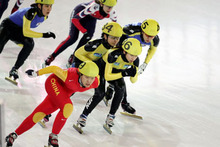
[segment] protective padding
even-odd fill
[[[73,110],[73,105],[69,103],[67,104],[65,104],[63,111],[63,116],[66,118],[68,118],[71,114]]]
[[[46,115],[46,114],[42,112],[38,112],[34,114],[33,118],[33,122],[36,123],[43,119]]]

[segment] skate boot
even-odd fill
[[[53,115],[50,114],[48,115],[47,115],[43,118],[44,122],[49,122],[49,118]]]
[[[129,103],[121,103],[121,106],[125,112],[132,114],[133,114],[137,111],[132,107],[131,107]]]
[[[77,121],[77,124],[81,126],[81,127],[85,127],[86,125],[87,116],[83,114],[82,113]]]
[[[42,63],[42,68],[46,68],[45,67],[50,65],[51,63],[55,58],[51,55],[50,54],[48,58],[47,56],[47,58],[43,64]]]
[[[71,54],[68,60],[68,64],[67,62],[66,66],[68,68],[72,67],[73,62],[75,57],[74,54],[75,53]]]
[[[13,84],[18,85],[18,82],[15,80],[19,78],[17,68],[13,67],[9,73],[9,77],[6,76],[5,79],[6,80],[12,83]],[[12,77],[13,77],[13,78],[12,79]]]
[[[49,117],[53,116],[50,114],[48,115],[47,115],[40,121],[38,123],[41,127],[46,128],[46,124],[44,123],[49,122]]]
[[[5,138],[6,144],[7,142],[6,147],[12,147],[14,141],[17,137],[17,135],[14,131],[13,133],[11,133]]]
[[[114,124],[113,121],[115,117],[115,115],[109,114],[108,114],[104,125],[103,124],[103,128],[110,134],[112,134],[111,126],[112,128]]]
[[[113,127],[114,124],[113,121],[115,117],[115,116],[116,115],[108,114],[105,122],[108,127]]]
[[[50,133],[49,136],[48,143],[48,147],[59,147],[58,142],[58,136],[56,134]]]
[[[9,73],[9,77],[13,77],[14,79],[15,80],[19,78],[17,69],[14,67],[13,67]]]
[[[113,85],[109,85],[107,88],[107,90],[105,94],[105,96],[103,100],[106,106],[110,105],[108,104],[110,99],[111,99],[114,91],[114,86]]]
[[[73,124],[73,128],[81,134],[83,133],[82,127],[85,127],[86,126],[86,122],[87,116],[83,114],[82,113],[77,121],[77,124],[75,124],[77,125]]]

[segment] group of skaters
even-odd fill
[[[113,8],[116,4],[118,0],[95,0],[90,2],[80,4],[75,7],[72,12],[69,34],[65,40],[60,43],[53,53],[48,56],[42,65],[43,68],[37,71],[30,69],[25,72],[29,77],[36,77],[45,74],[50,74],[45,83],[45,87],[47,94],[45,98],[25,120],[20,125],[17,129],[6,137],[6,146],[11,147],[17,137],[30,129],[37,123],[43,119],[49,119],[50,114],[59,109],[59,111],[55,118],[51,133],[49,134],[48,145],[54,147],[58,147],[58,135],[73,111],[73,105],[70,98],[75,92],[83,92],[92,88],[95,89],[94,95],[88,100],[83,111],[80,115],[77,121],[78,126],[85,127],[88,116],[99,103],[104,99],[108,102],[112,98],[111,106],[106,118],[105,123],[109,128],[113,126],[116,113],[120,105],[128,113],[134,114],[136,111],[129,103],[127,99],[126,83],[123,77],[130,77],[130,82],[135,83],[138,79],[138,75],[142,74],[156,51],[159,43],[159,39],[158,35],[160,28],[158,22],[153,19],[147,19],[142,22],[136,23],[132,23],[122,27],[117,22],[117,16]],[[18,70],[24,63],[30,54],[34,47],[34,42],[33,38],[51,38],[55,39],[56,35],[52,32],[39,33],[31,30],[31,28],[35,28],[47,19],[54,3],[54,0],[35,0],[35,3],[26,8],[19,9],[3,20],[0,26],[0,54],[6,43],[10,40],[21,46],[22,48],[18,55],[17,60],[9,73],[9,77],[11,77],[15,80],[19,78],[18,74]],[[57,66],[49,66],[55,59],[62,52],[77,41],[80,31],[83,35],[75,49],[68,59],[67,70],[62,69]],[[101,20],[105,18],[112,19],[102,27],[102,32],[99,39],[91,40],[94,34],[97,20]],[[139,57],[145,45],[148,51],[144,62],[139,66]],[[107,80],[108,86],[105,90]]]

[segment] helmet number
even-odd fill
[[[79,65],[79,69],[82,69],[86,64],[86,62],[84,62]]]
[[[104,27],[104,29],[108,30],[108,34],[112,29],[113,25],[108,25],[107,23]]]
[[[148,26],[146,25],[149,25],[147,21],[142,24],[142,28],[144,29]]]
[[[124,49],[129,50],[132,45],[132,42],[131,41],[127,41],[124,45]]]

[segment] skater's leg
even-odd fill
[[[22,41],[23,47],[19,54],[18,55],[17,60],[14,66],[16,69],[19,69],[23,64],[30,54],[34,47],[34,42],[32,38],[25,38],[24,41],[23,43]]]
[[[9,38],[9,31],[7,27],[7,19],[3,20],[3,21],[0,26],[0,55],[6,43],[8,42]]]
[[[104,77],[101,77],[100,75],[100,83],[99,87],[95,89],[95,94],[88,100],[84,109],[83,112],[84,115],[88,116],[98,104],[103,98],[105,93],[105,81]]]
[[[57,107],[54,107],[51,103],[49,96],[47,96],[42,103],[38,105],[32,113],[25,119],[15,131],[18,134],[16,135],[20,135],[30,129],[38,122],[47,114],[49,114],[55,111],[56,109],[57,111]]]
[[[89,115],[98,104],[103,98],[105,93],[105,80],[103,75],[101,73],[100,76],[100,83],[99,87],[95,89],[95,93],[87,102],[82,114],[80,116],[78,120],[77,121],[77,125],[78,123],[81,127],[85,127],[86,123],[87,116]]]
[[[71,25],[72,30],[71,28],[69,35],[64,41],[62,41],[51,55],[49,55],[45,61],[42,66],[45,67],[51,64],[52,61],[61,53],[67,48],[76,42],[78,38],[79,32],[79,30],[72,24]]]
[[[113,81],[108,82],[113,85],[114,85],[115,94],[114,95],[111,106],[110,111],[109,113],[113,115],[115,114],[118,109],[123,97],[124,97],[126,87],[125,84],[124,78],[123,78]]]
[[[133,114],[137,111],[131,106],[130,105],[130,104],[127,100],[127,92],[125,87],[125,91],[124,96],[121,103],[121,106],[124,111],[129,113]]]
[[[5,10],[7,9],[9,0],[0,0],[0,20]]]
[[[65,124],[67,119],[68,119],[71,114],[73,110],[73,106],[71,101],[72,100],[67,97],[66,99],[62,101],[63,102],[58,104],[61,104],[60,110],[57,115],[53,124],[52,133],[57,134],[59,134],[61,130]]]
[[[93,36],[95,30],[96,24],[96,22],[97,20],[91,17],[91,18],[86,19],[86,21],[81,21],[81,24],[87,31],[80,40],[77,46],[74,51],[70,56],[68,60],[67,68],[68,67],[70,67],[74,61],[75,59],[74,53],[75,53],[77,49],[78,49],[82,46],[86,44]]]

